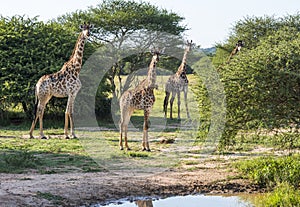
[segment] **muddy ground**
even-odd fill
[[[123,198],[134,200],[135,197],[143,196],[160,197],[160,198],[175,195],[183,195],[200,193],[201,194],[227,194],[250,193],[255,193],[264,191],[264,190],[246,180],[239,178],[238,174],[229,167],[230,160],[226,159],[219,159],[217,162],[210,159],[205,161],[191,171],[183,168],[177,169],[172,169],[156,174],[146,176],[114,174],[110,172],[85,173],[41,174],[32,173],[20,174],[1,174],[0,195],[1,206],[85,206],[90,206],[94,204],[102,204]]]

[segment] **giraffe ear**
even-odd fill
[[[165,47],[163,48],[158,52],[161,54],[163,54],[165,50]]]
[[[190,40],[187,40],[187,45],[191,45],[192,44],[192,40],[188,41]]]
[[[92,24],[90,24],[89,27],[90,30],[94,29],[94,25]]]

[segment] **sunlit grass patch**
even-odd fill
[[[38,191],[36,195],[36,197],[45,199],[51,201],[53,204],[60,205],[63,203],[61,202],[65,199],[61,196],[52,194],[53,193],[46,192],[42,192]]]
[[[251,179],[255,182],[263,187],[268,187],[266,188],[273,189],[277,185],[281,183],[285,182],[292,186],[298,187],[300,183],[300,158],[299,154],[291,156],[277,157],[261,157],[249,160],[240,161],[235,164],[236,168],[246,177]]]
[[[33,171],[44,174],[62,173],[69,172],[88,172],[103,171],[103,168],[99,167],[88,155],[78,140],[53,139],[45,140],[36,139],[2,138],[0,141],[0,172],[13,173],[22,173],[28,171]]]
[[[255,206],[260,207],[299,207],[300,205],[300,190],[294,187],[287,183],[282,183],[275,187],[275,188],[273,192],[268,193],[260,195],[259,195],[253,198]]]
[[[195,160],[185,160],[187,161],[183,161],[182,164],[187,165],[195,165],[199,164],[199,161]]]

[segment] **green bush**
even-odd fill
[[[238,162],[236,166],[239,171],[246,177],[252,179],[256,183],[263,187],[266,187],[270,189],[274,188],[277,185],[284,182],[294,187],[298,187],[300,183],[300,155],[295,155],[293,156],[287,156],[278,158],[268,157],[263,157],[245,161]]]
[[[278,146],[282,149],[291,149],[298,148],[300,145],[300,137],[299,133],[285,132],[286,133],[281,133],[273,137],[273,144]]]
[[[59,71],[62,67],[64,63],[68,61],[73,49],[80,31],[77,24],[76,30],[53,21],[45,23],[37,19],[36,17],[31,19],[16,15],[10,18],[5,18],[0,16],[0,101],[0,118],[9,118],[9,111],[16,108],[17,106],[21,106],[21,111],[26,113],[30,119],[32,114],[34,101],[35,85],[41,76],[49,74]],[[45,110],[46,114],[55,114],[59,113],[64,114],[67,99],[51,99]],[[85,49],[84,60],[95,50],[91,44],[86,44]]]
[[[300,113],[298,104],[300,100],[300,78],[299,74],[300,62],[300,14],[292,16],[288,16],[278,19],[266,17],[265,19],[257,18],[249,18],[239,22],[236,26],[233,36],[228,40],[234,48],[233,39],[241,39],[245,40],[245,47],[233,58],[229,64],[224,64],[218,69],[226,94],[226,126],[220,144],[225,146],[228,145],[234,145],[236,136],[241,130],[245,131],[255,129],[270,130],[286,128],[293,126],[297,126],[300,120]],[[294,139],[284,139],[291,143],[283,143],[288,147],[293,147],[293,143]],[[221,53],[217,53],[214,59],[218,60]]]
[[[73,32],[56,23],[46,23],[39,21],[35,18],[31,19],[20,16],[15,16],[8,18],[0,17],[0,81],[1,85],[0,94],[1,99],[0,110],[6,111],[8,107],[13,107],[21,104],[23,111],[30,115],[31,113],[31,105],[34,101],[34,88],[36,83],[41,76],[60,70],[64,62],[66,62],[70,56],[76,40],[76,34]]]
[[[260,207],[299,207],[300,205],[300,191],[298,190],[294,187],[285,182],[279,185],[275,188],[273,192],[267,194],[260,197],[259,196],[259,200],[255,201],[256,206]]]

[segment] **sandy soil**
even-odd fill
[[[135,197],[143,196],[164,197],[174,195],[183,195],[199,193],[204,194],[225,194],[248,193],[255,193],[263,190],[245,180],[239,179],[232,179],[237,173],[228,170],[227,164],[223,162],[213,163],[205,162],[194,171],[188,171],[182,168],[174,170],[170,170],[149,176],[125,176],[112,174],[108,172],[90,173],[74,173],[54,174],[44,175],[32,173],[22,174],[0,174],[1,178],[0,183],[0,207],[17,206],[89,206],[93,204],[101,204],[123,198],[134,200]]]
[[[246,180],[238,179],[238,174],[231,169],[230,164],[233,160],[248,157],[250,153],[254,156],[270,149],[260,149],[254,150],[248,154],[238,154],[219,156],[210,155],[197,158],[197,162],[187,165],[182,165],[174,169],[169,169],[166,171],[145,176],[137,175],[129,176],[129,173],[117,174],[110,172],[103,172],[85,173],[79,172],[55,174],[39,174],[33,171],[22,174],[10,174],[0,173],[0,207],[18,207],[31,206],[35,207],[66,206],[72,206],[89,207],[96,204],[103,204],[122,199],[134,200],[138,197],[148,197],[161,198],[178,195],[199,194],[227,194],[254,193],[263,192],[264,190]],[[193,156],[190,152],[185,161],[193,161],[194,157],[199,157],[199,153]]]

